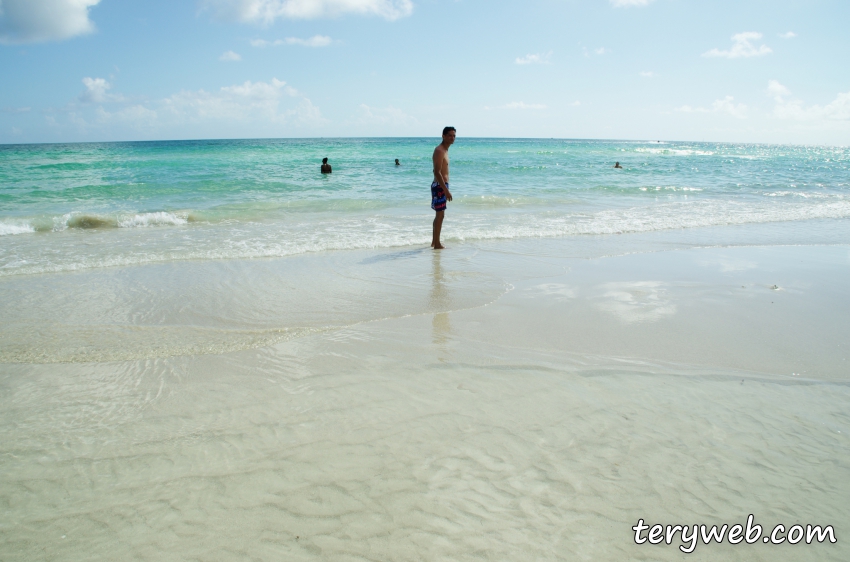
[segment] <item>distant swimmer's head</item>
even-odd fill
[[[396,166],[400,165],[400,163],[399,159],[395,159],[395,165],[398,165]]]
[[[622,167],[619,162],[615,162],[614,168],[622,168]]]
[[[328,160],[328,158],[326,157],[322,159],[322,163],[325,164],[327,164]]]
[[[443,142],[444,144],[451,145],[455,140],[456,134],[456,130],[453,126],[444,127],[442,134]]]

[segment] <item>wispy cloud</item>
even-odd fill
[[[1,0],[0,5],[0,43],[13,44],[64,40],[80,35],[91,33],[95,30],[94,24],[89,18],[89,9],[98,4],[101,0]]]
[[[783,39],[791,39],[797,37],[796,33],[792,31],[787,31],[789,32],[779,34],[779,37]]]
[[[97,78],[85,77],[81,80],[86,89],[76,98],[83,103],[92,103],[119,102],[124,100],[123,96],[119,95],[112,95],[107,92],[113,87],[105,78]]]
[[[199,0],[201,9],[210,11],[215,18],[226,21],[269,25],[278,19],[312,19],[332,17],[347,14],[373,15],[393,20],[408,16],[413,12],[412,0]]]
[[[250,43],[253,47],[261,48],[285,45],[298,45],[310,47],[324,47],[333,43],[333,40],[328,36],[316,35],[307,39],[303,39],[292,37],[270,41],[259,39],[251,40]]]
[[[240,55],[231,50],[230,50],[223,53],[219,58],[220,61],[231,62],[239,61],[243,58]]]
[[[360,104],[357,117],[352,122],[359,124],[374,124],[398,126],[414,126],[420,123],[415,117],[409,115],[400,109],[392,106],[382,107],[384,108],[369,106],[365,104]]]
[[[610,3],[615,7],[638,7],[645,6],[651,3],[654,0],[610,0]]]
[[[744,32],[732,36],[733,46],[728,50],[723,51],[715,48],[702,54],[703,57],[719,57],[731,59],[763,56],[772,53],[772,49],[762,44],[757,47],[750,42],[762,39],[762,34],[758,32]]]
[[[790,90],[776,80],[770,80],[768,83],[768,93],[775,98],[778,103],[783,101],[782,98],[786,96],[790,95]]]
[[[512,102],[505,105],[503,109],[530,109],[534,110],[545,109],[547,105],[539,104],[528,104],[521,102]]]
[[[746,117],[747,106],[743,104],[735,104],[733,96],[726,96],[724,99],[713,102],[712,107],[713,111],[728,114],[736,118],[741,119],[747,118]]]
[[[643,71],[639,73],[641,77],[647,78],[651,78],[657,76],[657,74],[651,71]]]
[[[524,57],[517,57],[515,60],[515,64],[519,65],[540,64],[549,64],[549,60],[551,56],[552,52],[550,52],[543,54],[529,54]]]
[[[780,119],[787,119],[809,122],[850,121],[850,91],[845,93],[839,93],[832,102],[824,106],[815,105],[805,106],[801,100],[791,98],[791,91],[776,80],[770,80],[768,84],[768,94],[774,98],[775,104],[773,112],[773,116]]]
[[[714,101],[710,109],[702,107],[693,107],[689,105],[684,105],[674,109],[675,112],[690,113],[725,113],[739,119],[745,119],[748,108],[743,104],[734,104],[734,96],[726,96],[725,98]]]
[[[299,92],[283,81],[274,78],[269,82],[255,82],[247,81],[241,84],[223,87],[218,92],[194,91],[181,91],[163,100],[159,110],[185,120],[217,119],[236,119],[252,117],[260,117],[274,121],[282,118],[279,107],[283,98],[295,98],[300,96]]]
[[[305,127],[312,129],[326,123],[319,110],[308,98],[285,82],[274,78],[268,82],[246,82],[220,88],[216,91],[196,90],[184,90],[158,100],[134,102],[123,96],[107,93],[112,86],[102,78],[90,78],[85,81],[87,91],[59,111],[54,111],[44,118],[52,129],[72,129],[79,133],[98,131],[130,130],[152,137],[189,134],[205,136],[244,134],[248,131],[262,131],[270,135],[279,135],[290,128]]]
[[[327,36],[316,35],[307,39],[303,39],[291,37],[285,39],[286,44],[292,44],[310,47],[324,47],[329,45],[332,43],[332,39]]]
[[[611,50],[604,47],[598,47],[600,48],[593,49],[593,53],[598,56],[600,56],[611,52]],[[582,47],[582,52],[585,57],[590,57],[590,51],[586,47]]]

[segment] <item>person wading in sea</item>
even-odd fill
[[[322,159],[321,172],[323,174],[332,173],[332,168],[330,164],[328,164],[328,157],[327,159],[326,157]]]
[[[431,185],[432,202],[431,207],[436,213],[433,225],[433,234],[431,246],[435,249],[445,249],[440,242],[440,237],[447,201],[452,201],[452,195],[449,189],[449,160],[448,151],[450,146],[455,142],[456,128],[448,126],[443,129],[442,140],[441,144],[436,147],[433,154],[434,180]]]

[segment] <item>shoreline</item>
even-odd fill
[[[846,221],[811,221],[801,224],[766,224],[643,233],[465,242],[453,241],[445,257],[448,264],[465,263],[451,288],[452,298],[442,303],[434,299],[438,253],[422,247],[324,251],[291,256],[232,260],[185,260],[52,273],[0,276],[6,322],[0,333],[5,343],[0,352],[0,360],[11,363],[52,363],[125,360],[186,355],[215,354],[262,347],[306,335],[334,331],[355,325],[412,315],[455,312],[511,299],[532,270],[552,282],[562,270],[586,271],[576,279],[590,293],[618,278],[618,267],[637,271],[656,261],[660,270],[669,270],[677,252],[682,256],[724,253],[793,253],[797,247],[841,255],[842,239],[850,229]],[[658,308],[659,291],[668,292],[675,280],[634,279],[620,283],[636,283],[635,294],[645,292],[654,302],[636,303],[626,292],[619,296],[628,300],[608,307]],[[568,314],[580,314],[589,327],[606,318],[606,309],[587,304],[603,297],[588,295],[580,299],[562,298],[575,301]],[[622,264],[595,281],[587,273],[607,263]],[[552,300],[544,293],[520,303],[525,307]],[[684,285],[678,289],[685,303],[695,303],[705,295],[688,295]],[[710,286],[706,278],[701,280],[697,268],[688,282]],[[796,313],[806,315],[812,296]],[[389,283],[392,289],[382,295],[382,283]],[[759,290],[777,284],[765,280]],[[52,296],[33,301],[33,294]],[[754,281],[744,280],[742,285],[755,287]],[[700,330],[693,321],[687,331]]]

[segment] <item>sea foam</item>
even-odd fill
[[[22,274],[69,271],[173,261],[269,258],[328,251],[373,249],[427,245],[431,237],[429,217],[414,209],[404,208],[378,214],[364,213],[342,216],[331,213],[313,213],[303,216],[283,216],[276,220],[181,223],[168,217],[159,217],[153,225],[144,221],[127,228],[69,229],[43,237],[16,237],[0,249],[0,276]],[[447,241],[478,241],[640,233],[722,226],[850,218],[850,201],[798,199],[792,204],[766,198],[760,202],[692,199],[596,210],[585,209],[527,207],[496,210],[474,206],[456,206],[446,220],[443,233]],[[179,240],[172,237],[173,228],[181,228]]]
[[[4,236],[30,233],[35,232],[35,229],[29,224],[25,222],[5,221],[0,221],[0,236]]]
[[[53,231],[59,231],[67,229],[133,228],[159,226],[178,226],[187,224],[190,219],[190,212],[169,212],[160,211],[156,212],[128,213],[106,214],[82,213],[69,213],[53,219]]]

